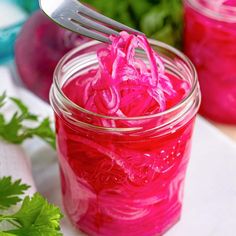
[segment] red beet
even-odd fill
[[[38,11],[32,15],[28,21],[26,22],[21,31],[16,42],[15,51],[15,60],[17,69],[20,77],[26,87],[44,100],[48,101],[49,90],[52,83],[54,69],[63,55],[73,48],[89,40],[89,39],[64,29],[54,23],[40,11]]]

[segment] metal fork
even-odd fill
[[[77,0],[39,0],[40,5],[41,9],[45,12],[45,14],[58,24],[63,27],[69,30],[99,41],[106,42],[110,43],[109,36],[112,35],[118,35],[118,31],[126,31],[130,33],[137,34],[144,34],[127,26],[105,16],[87,7],[81,3]]]

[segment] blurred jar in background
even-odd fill
[[[201,114],[215,121],[230,124],[236,124],[236,0],[230,0],[226,1],[222,0],[184,0],[185,16],[184,41],[184,52],[188,55],[195,65],[197,69],[199,77],[202,94],[202,104],[200,110]]]
[[[17,71],[21,80],[25,86],[35,94],[43,99],[43,100],[48,101],[50,87],[51,87],[54,69],[61,58],[69,51],[73,48],[88,41],[89,39],[67,30],[60,27],[48,18],[45,14],[40,11],[37,11],[32,15],[24,25],[17,39],[15,47],[15,60]]]

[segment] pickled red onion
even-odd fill
[[[174,97],[177,93],[165,72],[165,68],[161,58],[151,47],[146,37],[142,35],[137,36],[128,34],[127,32],[121,32],[119,36],[112,36],[110,37],[112,44],[105,48],[98,49],[97,55],[99,66],[97,72],[93,71],[80,86],[80,90],[84,93],[83,99],[80,101],[80,105],[86,109],[100,114],[116,116],[125,116],[130,117],[134,116],[147,115],[161,112],[167,109],[167,100]],[[135,56],[136,49],[140,49],[144,51],[148,60],[148,64],[143,60]],[[137,99],[141,101],[138,106],[134,106],[134,103]],[[188,89],[188,85],[184,87]]]

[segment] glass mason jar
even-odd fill
[[[197,0],[184,0],[185,10],[184,45],[184,52],[192,61],[195,65],[198,73],[202,95],[202,103],[200,109],[201,114],[215,121],[230,124],[236,124],[236,0],[231,0],[225,1],[221,0],[217,1]]]
[[[86,110],[72,102],[62,90],[63,86],[67,81],[75,78],[87,71],[98,66],[98,61],[96,55],[96,49],[104,44],[94,41],[85,44],[68,53],[59,63],[54,74],[54,82],[51,89],[50,100],[55,113],[58,153],[59,157],[62,191],[64,206],[69,217],[75,226],[89,235],[112,236],[146,236],[161,235],[179,220],[181,212],[185,174],[189,158],[191,146],[191,140],[195,118],[200,104],[200,95],[196,72],[190,61],[180,52],[166,44],[150,40],[152,46],[161,56],[169,74],[188,81],[191,86],[189,93],[180,103],[168,110],[157,114],[139,117],[109,117]],[[143,52],[139,51],[136,56],[145,60],[146,58]]]

